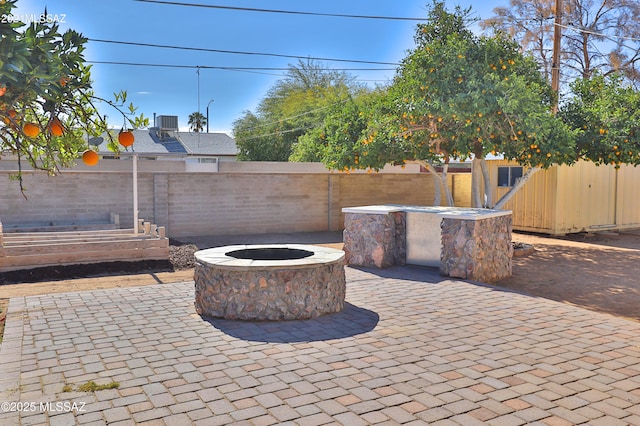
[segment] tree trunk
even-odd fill
[[[445,164],[443,171],[443,175],[440,175],[432,164],[421,160],[417,160],[416,163],[426,168],[429,173],[435,178],[435,183],[434,206],[441,206],[441,186],[444,186],[445,195],[448,206],[454,206],[453,196],[452,195],[450,189],[447,184],[446,176],[448,165]]]
[[[448,206],[453,207],[455,202],[454,201],[450,188],[448,187],[447,180],[448,167],[448,163],[445,163],[443,167],[442,180],[445,190],[445,194]]]
[[[472,188],[472,206],[476,208],[483,208],[483,204],[481,194],[481,187],[482,189],[481,180],[482,175],[481,173],[480,164],[481,160],[476,158],[472,159],[472,180],[471,184]]]
[[[489,206],[493,204],[493,194],[492,187],[489,174],[489,170],[485,159],[481,157],[480,162],[484,186],[484,193],[483,206],[488,208]]]
[[[495,209],[503,209],[505,204],[510,200],[517,191],[523,187],[525,183],[529,180],[532,175],[541,170],[539,167],[532,167],[526,171],[524,175],[519,179],[517,181],[513,187],[492,207]]]
[[[417,162],[422,166],[426,168],[429,173],[435,178],[434,185],[434,199],[433,204],[438,207],[441,203],[441,184],[440,177],[435,169],[431,164],[424,162]]]

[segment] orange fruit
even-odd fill
[[[99,157],[97,153],[94,151],[89,149],[85,151],[82,155],[82,160],[85,164],[89,166],[93,166],[97,165],[99,161]]]
[[[62,124],[58,118],[54,118],[51,122],[49,126],[49,130],[51,134],[52,135],[57,137],[62,136],[63,132],[64,132],[64,128]]]
[[[132,132],[128,131],[124,131],[119,133],[118,139],[120,144],[125,147],[128,147],[134,144],[134,136]]]
[[[6,86],[2,86],[4,87],[0,87],[0,96],[3,96],[6,92],[7,89]]]
[[[26,123],[23,127],[23,133],[29,137],[34,138],[39,134],[40,130],[37,125],[36,125],[32,123]]]
[[[69,80],[69,78],[62,76],[59,80],[59,84],[60,82],[61,87],[65,87]]]
[[[3,120],[5,124],[9,124],[11,123],[11,119],[13,119],[15,118],[17,114],[15,110],[12,109],[6,112],[8,117],[3,117]]]

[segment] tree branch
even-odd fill
[[[497,210],[503,209],[505,204],[514,196],[517,191],[521,189],[528,180],[536,173],[542,169],[538,167],[533,167],[528,169],[522,177],[516,181],[515,185],[505,194],[501,198],[492,208]]]

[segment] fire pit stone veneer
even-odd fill
[[[219,247],[196,252],[195,283],[195,306],[197,314],[218,318],[252,320],[292,320],[314,318],[325,314],[338,312],[343,309],[346,289],[343,251],[320,246],[287,244],[283,245],[242,245]]]

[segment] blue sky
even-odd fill
[[[142,43],[286,55],[386,62],[399,62],[413,45],[413,38],[416,22],[265,13],[181,6],[125,0],[94,1],[44,0],[19,0],[16,15],[41,14],[46,6],[49,14],[61,21],[61,29],[73,28],[91,39]],[[283,75],[284,71],[236,71],[213,69],[199,69],[199,79],[195,68],[146,67],[125,65],[93,64],[92,73],[96,95],[110,98],[115,91],[127,90],[128,100],[134,103],[145,116],[162,115],[178,115],[181,128],[187,128],[187,115],[199,109],[204,115],[209,104],[210,131],[230,131],[234,120],[240,118],[247,109],[253,111],[270,87]],[[132,46],[90,41],[85,52],[85,60],[197,66],[285,68],[298,60],[287,58]],[[321,1],[297,0],[188,0],[183,2],[202,4],[339,14],[389,16],[422,18],[426,16],[426,6],[431,0],[325,0]],[[494,7],[508,5],[508,0],[490,0],[478,1],[461,0],[446,2],[451,11],[455,5],[472,6],[474,14],[483,19],[491,16]],[[383,71],[347,71],[360,80],[372,85],[390,80],[394,74],[393,70]],[[390,66],[338,62],[323,62],[334,68],[394,68]],[[118,128],[122,123],[116,112],[106,108],[102,110]]]

